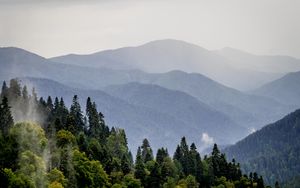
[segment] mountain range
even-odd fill
[[[109,125],[124,128],[128,136],[128,140],[130,148],[137,148],[139,144],[144,138],[148,138],[151,142],[152,147],[156,149],[164,145],[170,148],[175,148],[174,140],[183,136],[188,135],[191,140],[200,146],[207,143],[201,143],[201,137],[204,133],[210,136],[217,142],[228,143],[233,143],[247,134],[247,129],[238,125],[224,114],[215,110],[191,96],[182,92],[166,89],[159,86],[134,83],[118,86],[111,86],[105,92],[98,90],[93,90],[75,89],[51,80],[46,79],[25,77],[27,78],[19,78],[22,84],[31,88],[34,87],[37,93],[44,98],[51,96],[63,97],[66,104],[70,106],[72,98],[75,94],[79,97],[81,103],[85,104],[87,97],[91,97],[96,103],[100,111],[105,115],[105,119]]]
[[[250,90],[259,87],[266,83],[276,79],[291,71],[300,70],[300,60],[295,58],[284,56],[258,56],[237,50],[226,48],[215,51],[211,51],[196,45],[181,41],[168,39],[150,42],[140,46],[134,47],[126,47],[118,49],[102,51],[87,55],[80,55],[72,54],[51,58],[51,61],[80,66],[100,68],[120,69],[124,70],[135,69],[155,73],[161,73],[176,70],[181,70],[187,72],[197,72],[206,76],[227,86],[242,90]]]
[[[291,101],[286,101],[284,94],[273,96],[274,92],[268,85],[279,82],[278,91],[281,86],[285,93],[294,94],[295,88],[299,88],[292,73],[277,80],[275,78],[292,69],[297,69],[298,59],[280,56],[273,65],[272,60],[277,56],[256,56],[233,49],[224,49],[216,51],[210,51],[195,45],[175,40],[163,40],[151,42],[137,47],[129,47],[113,50],[109,50],[87,55],[69,55],[47,59],[38,55],[19,48],[0,48],[0,80],[7,80],[17,77],[27,80],[27,84],[36,87],[41,96],[61,96],[70,101],[73,95],[78,94],[83,101],[88,96],[94,98],[100,110],[106,115],[106,119],[110,125],[125,128],[132,139],[138,134],[142,136],[138,141],[145,137],[152,138],[154,147],[158,147],[163,141],[165,146],[170,146],[174,143],[172,139],[186,135],[197,143],[201,144],[201,137],[205,133],[212,137],[214,141],[230,144],[269,123],[281,118],[286,114],[296,109],[300,105]],[[229,81],[227,75],[233,75],[235,81],[240,81],[247,85],[242,75],[246,76],[245,71],[252,74],[251,81],[263,85],[257,79],[261,79],[266,76],[272,82],[246,93],[224,85],[217,80]],[[247,57],[257,59],[254,64],[263,63],[265,68],[261,71],[257,68],[250,70],[248,66],[250,61],[246,61]],[[267,72],[267,68],[278,67],[285,59],[291,59],[283,71],[276,70]],[[282,78],[287,83],[294,83],[293,87],[289,87],[281,83]],[[244,59],[244,65],[238,65],[238,58]],[[289,99],[296,101],[298,94]],[[134,140],[128,140],[131,144],[135,146]],[[263,77],[256,76],[256,73],[262,73]],[[177,130],[181,131],[179,136]],[[248,89],[252,87],[244,86]]]

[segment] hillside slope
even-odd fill
[[[23,83],[31,87],[35,87],[40,96],[47,97],[48,95],[62,97],[65,99],[66,104],[70,105],[73,95],[77,94],[82,104],[85,104],[85,101],[88,96],[92,98],[96,103],[99,109],[103,114],[107,114],[105,118],[109,125],[124,128],[128,134],[130,147],[135,149],[138,143],[145,137],[149,138],[154,148],[158,148],[164,145],[170,148],[175,148],[174,141],[177,136],[186,136],[192,140],[200,146],[204,143],[200,141],[202,133],[207,133],[213,137],[215,141],[227,143],[232,143],[237,140],[243,135],[246,135],[246,130],[238,126],[224,114],[212,110],[202,104],[197,106],[194,110],[200,113],[194,113],[187,117],[175,116],[177,114],[171,113],[167,113],[167,107],[163,106],[164,110],[157,110],[162,107],[160,101],[153,102],[152,107],[143,105],[136,102],[130,102],[108,94],[99,90],[89,90],[75,89],[47,79],[27,78],[21,78],[22,82]],[[168,90],[168,94],[175,96],[179,100],[184,100],[187,98],[193,98],[185,94],[185,98],[182,97],[175,91]],[[178,112],[182,112],[186,109],[175,103],[174,107],[178,108]],[[198,124],[189,122],[188,118],[194,119],[198,119]],[[205,119],[199,120],[199,118],[205,115],[209,116]],[[188,103],[192,106],[195,104]],[[221,132],[216,130],[223,130]],[[192,101],[196,102],[197,100]]]
[[[259,95],[265,96],[276,99],[278,101],[285,104],[298,105],[296,106],[300,107],[300,78],[300,72],[292,72],[294,73],[290,73],[279,79],[265,85],[253,91],[252,93]]]
[[[225,149],[225,152],[229,158],[234,157],[237,161],[242,163],[242,167],[247,171],[252,170],[262,174],[267,181],[273,184],[277,179],[281,182],[285,182],[296,176],[300,176],[300,166],[299,162],[300,158],[300,110],[296,110],[296,111],[286,116],[282,119],[274,123],[267,126],[243,139],[236,144]]]

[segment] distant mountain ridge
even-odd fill
[[[243,90],[248,90],[253,89],[273,80],[278,78],[286,73],[295,69],[300,70],[300,60],[295,59],[290,63],[294,66],[278,66],[285,69],[275,73],[273,68],[285,62],[286,59],[280,58],[279,62],[272,63],[277,57],[268,57],[258,58],[254,55],[250,55],[250,57],[242,58],[242,62],[238,62],[236,60],[236,56],[226,51],[210,51],[199,46],[182,41],[170,39],[165,40],[161,40],[153,41],[137,47],[126,47],[113,50],[107,50],[87,55],[77,55],[73,54],[51,58],[50,60],[67,64],[68,64],[100,68],[125,69],[123,70],[134,69],[139,69],[147,72],[156,73],[160,73],[175,70],[181,70],[187,72],[191,72],[200,73],[227,86]],[[245,64],[243,62],[252,61],[252,59],[258,60],[266,65],[263,70],[259,69],[252,69],[246,66],[243,67],[239,66]],[[267,60],[267,64],[263,63]]]
[[[274,99],[282,103],[300,106],[300,77],[300,71],[296,72],[290,73],[279,79],[265,85],[251,92],[258,95],[266,96]]]
[[[214,51],[218,54],[225,57],[229,60],[230,65],[241,69],[246,69],[255,71],[259,70],[261,72],[278,74],[279,73],[284,73],[293,72],[300,69],[300,59],[294,58],[294,57],[279,55],[256,55],[229,47],[225,47],[224,49]]]

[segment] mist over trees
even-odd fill
[[[105,123],[103,114],[99,112],[96,105],[91,98],[87,99],[85,112],[78,101],[78,97],[74,95],[70,109],[66,107],[63,98],[53,98],[49,96],[46,100],[38,97],[34,90],[29,95],[25,85],[22,89],[18,81],[13,79],[8,87],[4,82],[1,93],[0,123],[0,183],[1,187],[115,187],[135,187],[156,187],[184,187],[255,187],[260,188],[265,187],[263,178],[254,173],[247,175],[242,174],[239,163],[234,160],[228,162],[225,155],[221,153],[216,143],[210,156],[201,156],[194,143],[188,144],[187,139],[183,137],[177,147],[174,155],[170,155],[167,148],[161,148],[154,152],[151,147],[151,143],[145,138],[137,149],[137,154],[134,158],[127,145],[127,139],[125,131],[116,127],[110,127]],[[17,121],[13,119],[14,115],[23,115],[25,121]],[[31,113],[27,113],[29,108],[33,108]]]

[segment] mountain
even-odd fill
[[[266,124],[281,118],[285,114],[295,109],[295,107],[287,106],[266,97],[262,97],[249,95],[231,88],[227,87],[200,74],[194,73],[186,73],[182,71],[172,71],[164,73],[148,73],[138,70],[117,70],[105,68],[95,68],[78,66],[52,62],[40,56],[18,48],[0,48],[0,63],[1,67],[0,72],[0,80],[7,80],[14,77],[36,77],[50,79],[75,88],[98,90],[110,85],[115,85],[124,84],[132,82],[137,82],[145,84],[154,84],[168,89],[182,91],[196,98],[200,101],[210,106],[216,110],[225,114],[238,124],[250,129],[256,129]]]
[[[99,69],[94,68],[70,65],[59,63],[52,62],[42,57],[35,54],[19,48],[10,47],[6,48],[0,48],[0,80],[8,80],[12,78],[19,77],[35,77],[51,79],[62,83],[66,85],[79,88],[92,89],[98,89],[101,87],[113,84],[127,83],[135,80],[135,74],[139,74],[140,71],[132,70],[121,72],[105,68]]]
[[[137,69],[153,73],[161,73],[175,70],[179,70],[187,72],[194,72],[202,74],[227,86],[243,90],[247,90],[256,88],[264,84],[277,78],[284,74],[262,72],[261,70],[245,69],[241,69],[233,63],[226,57],[220,55],[214,51],[210,51],[199,46],[182,41],[176,40],[168,39],[166,40],[159,40],[147,43],[143,45],[135,47],[128,47],[112,50],[108,50],[86,55],[80,55],[72,54],[64,56],[56,57],[49,59],[52,61],[81,66],[99,68],[121,69],[125,70],[132,69]]]
[[[169,90],[156,86],[152,86],[137,84],[130,84],[133,91],[136,86],[139,92],[132,92],[132,94],[136,93],[141,97],[130,100],[130,101],[119,95],[113,96],[102,91],[98,90],[85,90],[72,88],[54,81],[46,79],[32,78],[21,78],[22,82],[30,87],[34,87],[39,95],[45,98],[49,95],[61,97],[62,95],[67,105],[71,104],[73,95],[77,94],[82,104],[85,104],[87,96],[91,97],[96,103],[100,111],[104,114],[108,125],[120,127],[125,129],[128,135],[130,148],[136,149],[139,143],[145,138],[149,138],[152,146],[156,149],[164,145],[171,149],[175,148],[174,141],[179,137],[186,136],[202,148],[205,143],[201,143],[201,135],[205,133],[212,137],[215,141],[225,143],[233,143],[247,133],[246,129],[238,126],[225,115],[212,109],[206,105],[198,101],[194,98],[181,92]],[[141,100],[144,96],[145,104],[153,103],[150,105],[143,105]],[[152,92],[153,96],[144,94],[142,92]],[[168,100],[163,100],[169,96],[174,96]],[[168,106],[171,102],[175,103],[172,106]],[[171,108],[177,108],[170,112]],[[164,106],[163,101],[166,101]],[[175,102],[176,100],[181,102]]]
[[[251,92],[258,95],[266,96],[275,99],[280,102],[284,104],[287,104],[296,105],[300,108],[300,87],[299,83],[300,79],[300,72],[292,72],[294,73],[290,73],[279,79],[265,85]]]
[[[129,83],[129,84],[110,86],[103,89],[109,94],[122,99],[132,104],[149,108],[162,113],[167,114],[171,116],[175,119],[183,121],[188,125],[187,129],[191,127],[198,129],[197,133],[208,133],[210,136],[219,138],[223,136],[220,135],[231,135],[229,140],[234,142],[237,138],[247,134],[248,132],[246,129],[239,126],[222,113],[217,111],[206,104],[189,95],[185,93],[180,91],[176,91],[168,89],[155,85],[144,84],[136,83]]]
[[[273,184],[277,179],[281,182],[285,182],[296,176],[300,176],[300,166],[299,162],[300,158],[300,110],[296,110],[296,111],[286,116],[282,119],[272,124],[266,126],[260,130],[250,135],[236,144],[227,148],[224,150],[228,157],[230,158],[234,157],[237,161],[241,163],[243,168],[248,172],[251,167],[251,171],[255,171],[263,175],[267,182]]]
[[[270,73],[268,74],[274,73],[274,77],[282,75],[277,73],[284,73],[293,72],[297,70],[300,70],[300,59],[297,59],[289,56],[269,55],[256,55],[229,47],[227,47],[220,50],[216,50],[215,52],[220,55],[223,56],[229,60],[229,64],[234,67],[241,69],[255,70],[257,71],[258,70],[265,73]]]
[[[268,123],[272,122],[281,118],[286,114],[295,109],[295,107],[283,105],[272,99],[265,97],[253,95],[249,95],[234,89],[225,86],[200,74],[192,73],[187,73],[180,71],[172,71],[161,74],[152,74],[150,79],[144,82],[158,85],[169,89],[181,91],[186,93],[211,106],[217,110],[224,113],[239,124],[249,128],[257,129]]]

